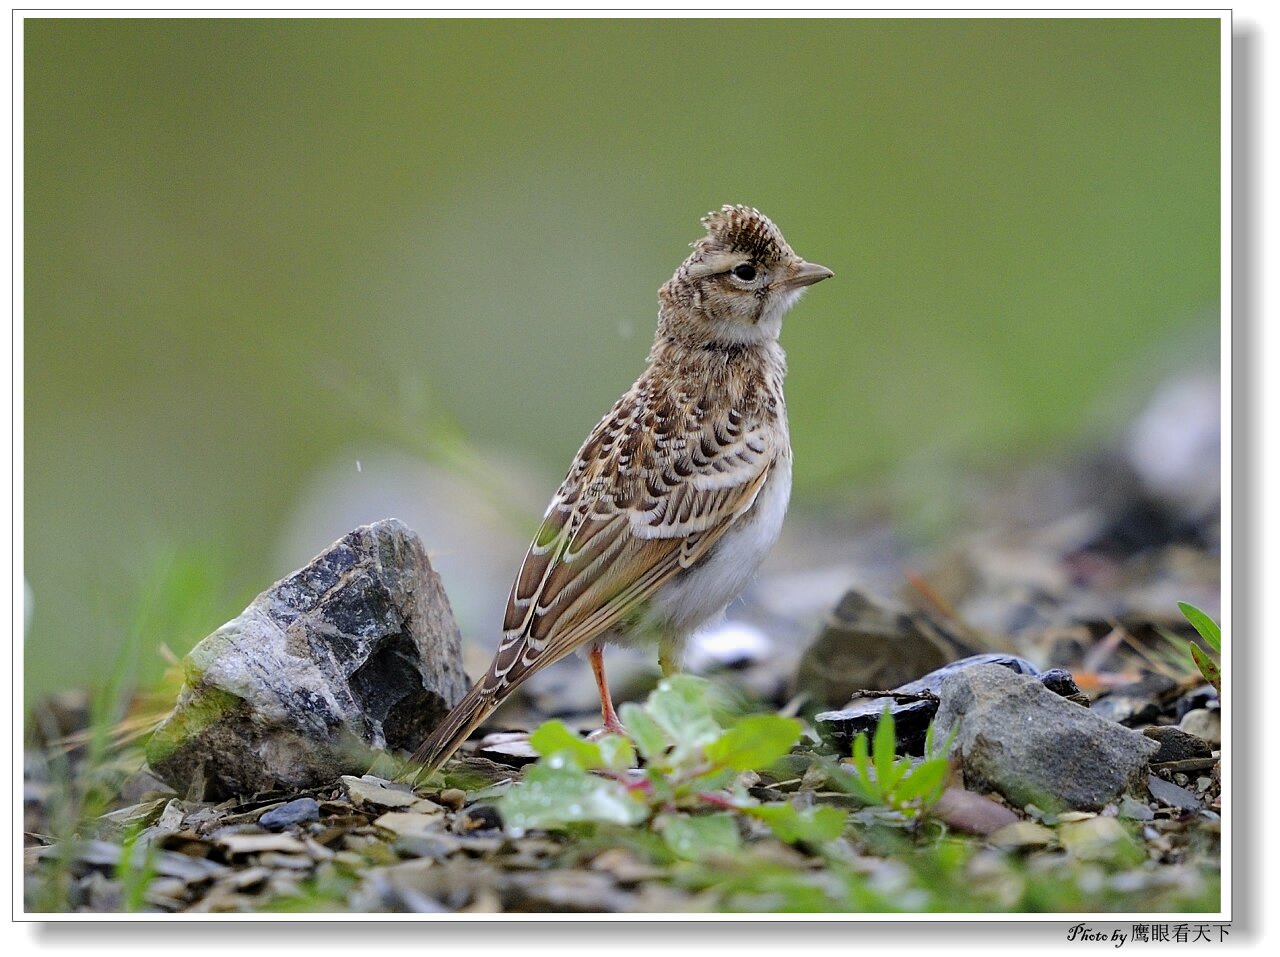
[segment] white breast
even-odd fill
[[[672,580],[655,595],[649,620],[661,631],[678,642],[719,612],[743,591],[778,538],[789,501],[791,486],[791,458],[789,450],[774,465],[752,508],[728,530],[701,564]]]

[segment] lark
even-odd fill
[[[586,651],[598,686],[604,730],[625,733],[614,709],[604,670],[603,649],[607,644],[656,645],[663,675],[675,672],[687,637],[742,592],[778,536],[790,496],[792,459],[783,387],[786,363],[779,339],[783,317],[809,286],[833,276],[831,270],[798,257],[771,220],[751,207],[726,206],[702,219],[707,232],[659,293],[658,329],[645,371],[587,437],[549,507],[519,570],[507,604],[501,642],[489,669],[412,756],[421,773],[441,766],[516,687],[573,651]]]

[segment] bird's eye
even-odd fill
[[[747,282],[752,281],[757,276],[757,270],[751,263],[744,263],[737,266],[732,270],[732,274],[738,279]]]

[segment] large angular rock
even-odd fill
[[[208,799],[277,788],[298,789],[334,782],[342,774],[367,770],[371,749],[414,748],[468,689],[461,662],[461,640],[448,600],[416,534],[398,520],[384,520],[352,531],[303,568],[263,592],[242,614],[200,642],[185,659],[185,682],[172,715],[155,732],[145,749],[152,771],[185,795]]]
[[[823,739],[844,755],[851,754],[854,740],[860,733],[872,738],[886,707],[893,718],[898,754],[923,755],[929,725],[933,722],[939,706],[938,700],[897,701],[891,697],[855,698],[842,709],[818,713],[813,719],[815,728]],[[992,653],[971,656],[948,663],[924,676],[891,689],[902,694],[939,693],[944,681],[957,670],[980,665],[997,665],[1017,673],[1035,676],[1043,681],[1039,671],[1030,661],[1016,656]],[[1054,671],[1055,676],[1066,672]],[[1078,692],[1072,681],[1071,688]]]
[[[966,786],[975,791],[996,790],[1016,806],[1034,804],[1045,810],[1072,809],[1096,810],[1130,790],[1141,791],[1148,762],[1160,747],[1155,741],[1098,715],[1048,690],[1040,681],[988,663],[958,671],[942,682],[934,740],[942,740],[954,730],[957,734],[953,753],[959,758]]]
[[[808,693],[812,701],[823,708],[840,708],[857,689],[891,689],[972,652],[963,639],[923,614],[915,614],[887,605],[856,589],[852,589],[845,594],[832,613],[822,632],[804,653],[799,665],[796,678],[797,689]]]

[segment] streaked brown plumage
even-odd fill
[[[645,372],[589,435],[552,502],[518,573],[506,610],[502,642],[487,672],[415,753],[413,761],[427,769],[438,768],[513,690],[538,671],[577,649],[588,648],[599,686],[605,728],[620,730],[603,674],[603,644],[656,641],[664,674],[673,671],[686,636],[740,593],[777,536],[789,496],[791,455],[782,385],[786,360],[777,341],[783,315],[807,286],[833,275],[830,270],[799,259],[767,216],[747,207],[727,206],[703,219],[707,234],[661,290],[658,332]]]

